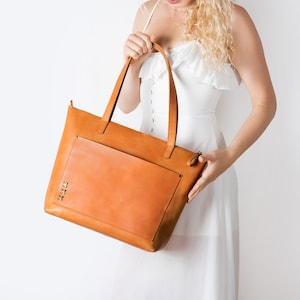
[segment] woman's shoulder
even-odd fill
[[[137,11],[134,24],[134,31],[142,31],[151,13],[151,12],[158,1],[156,0],[148,0],[141,4]]]
[[[242,31],[245,27],[251,27],[254,25],[252,20],[248,12],[243,6],[235,4],[233,4],[232,9],[232,26],[233,32],[235,32]]]
[[[236,49],[244,49],[243,51],[249,52],[251,49],[255,51],[261,46],[260,38],[255,25],[251,17],[245,8],[239,5],[234,4],[232,11],[232,30],[233,40]]]
[[[144,2],[140,7],[144,7],[150,10],[151,10],[158,1],[159,0],[148,0]]]

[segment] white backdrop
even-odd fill
[[[110,266],[105,259],[108,252],[115,246],[116,256],[119,243],[88,230],[43,213],[44,197],[65,119],[69,99],[74,99],[75,106],[101,115],[123,62],[122,53],[123,43],[131,29],[132,21],[140,1],[54,0],[50,1],[32,0],[1,1],[0,20],[0,92],[1,106],[0,115],[1,149],[0,164],[1,186],[0,233],[0,299],[7,300],[34,299],[53,300],[107,300],[101,291],[105,282],[101,281],[103,272],[110,274]],[[296,0],[276,1],[257,1],[243,0],[239,2],[245,6],[254,20],[262,38],[271,74],[278,99],[278,111],[275,119],[262,137],[236,164],[240,187],[240,300],[296,300],[300,299],[300,196],[299,189],[300,170],[299,155],[300,151],[299,130],[300,94],[299,84],[300,54],[299,35],[300,21],[298,17],[300,6]],[[249,100],[243,85],[239,89],[229,94],[221,105],[226,114],[221,120],[222,127],[229,141],[249,110]],[[139,118],[138,111],[128,116],[116,115],[116,120],[138,127]]]

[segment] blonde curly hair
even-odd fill
[[[228,0],[195,0],[195,6],[189,7],[186,23],[186,34],[191,39],[198,40],[205,49],[204,57],[209,66],[219,67],[230,61],[230,57],[233,52],[233,41],[231,27],[231,23],[232,1]]]
[[[231,23],[232,6],[234,1],[230,0],[195,0],[193,4],[188,8],[185,21],[186,25],[185,31],[186,37],[190,40],[197,40],[204,47],[204,61],[208,67],[221,68],[226,63],[230,63],[231,59],[230,58],[233,53],[233,40],[231,27],[232,21]],[[144,6],[145,13],[149,14],[149,10]],[[145,4],[146,0],[140,0]]]

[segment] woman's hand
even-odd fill
[[[149,35],[146,34],[141,32],[137,32],[129,35],[125,43],[123,50],[123,54],[126,60],[128,57],[132,57],[135,60],[137,60],[146,54],[151,54],[153,49],[153,45]]]
[[[195,184],[191,190],[188,195],[188,204],[195,198],[197,194],[205,188],[209,183],[213,181],[221,174],[233,164],[234,160],[228,149],[217,149],[219,150],[212,151],[206,154],[199,155],[199,160],[202,164],[206,162],[206,166],[201,176]]]
[[[140,83],[139,74],[140,68],[143,62],[152,52],[153,47],[149,35],[140,32],[136,32],[129,35],[125,43],[123,50],[124,57],[126,60],[130,57],[134,58],[133,59],[127,72],[118,100],[118,106],[124,113],[128,113],[134,110],[138,105],[140,101]]]

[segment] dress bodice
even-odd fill
[[[196,139],[191,137],[195,135],[200,126],[204,127],[209,124],[203,120],[203,116],[210,116],[215,113],[216,107],[223,91],[233,89],[239,85],[240,80],[236,71],[232,68],[230,64],[225,64],[222,68],[210,71],[205,65],[203,59],[203,48],[199,42],[195,41],[190,41],[166,51],[172,71],[178,98],[178,125],[177,144],[191,148],[190,141]],[[168,115],[169,108],[168,104],[168,83],[167,72],[164,60],[160,53],[153,53],[143,64],[140,71],[141,85],[141,101],[143,112],[142,131],[146,132],[166,140]],[[189,140],[189,145],[186,145],[185,140]]]

